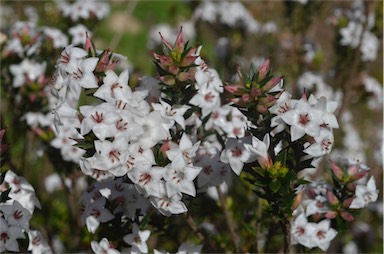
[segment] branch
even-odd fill
[[[235,247],[235,251],[238,252],[240,252],[240,239],[238,235],[235,230],[235,226],[233,222],[232,217],[230,214],[229,210],[227,209],[226,202],[225,198],[219,186],[216,186],[216,189],[218,193],[219,198],[226,220],[227,225],[230,231],[230,233],[232,237],[232,241]]]

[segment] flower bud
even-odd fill
[[[260,105],[260,104],[256,106],[257,113],[258,112],[262,114],[268,112],[268,107],[264,105]]]
[[[338,198],[334,195],[332,191],[327,191],[327,196],[328,200],[331,205],[336,206],[340,203],[339,202]]]
[[[192,79],[191,74],[187,72],[181,72],[177,75],[177,79],[182,82]]]
[[[329,212],[328,212],[325,214],[325,218],[329,219],[333,219],[336,218],[337,214],[337,212],[335,211],[331,211]]]
[[[270,90],[280,83],[283,77],[274,77],[265,84],[261,89],[263,92],[266,92]]]
[[[181,26],[180,31],[176,39],[174,51],[178,52],[177,53],[177,54],[181,54],[184,50],[184,45],[182,33],[182,28]]]
[[[102,55],[95,68],[95,72],[104,72],[108,69],[109,59],[111,53],[109,49],[106,49],[102,54]]]
[[[91,54],[93,58],[96,54],[96,53],[95,49],[89,37],[87,31],[86,34],[86,39],[85,46],[84,48],[86,52],[91,53]]]
[[[352,197],[350,198],[349,198],[343,201],[342,206],[345,208],[349,208],[349,207],[351,204],[354,198]]]
[[[243,94],[241,98],[244,103],[246,103],[250,101],[250,95],[248,94]]]
[[[345,211],[340,211],[340,216],[346,221],[351,222],[355,220],[355,218],[349,213]]]
[[[238,88],[238,86],[234,85],[226,85],[228,86],[224,86],[224,89],[228,91],[229,93],[233,94],[237,92]]]
[[[179,71],[180,71],[178,66],[174,65],[170,65],[168,69],[170,73],[174,75],[178,75]]]
[[[355,192],[356,188],[356,183],[347,183],[346,187],[347,189],[348,190],[352,192]]]
[[[333,173],[338,180],[342,180],[344,176],[343,170],[339,167],[331,160],[330,161],[331,165],[331,169]]]
[[[192,65],[192,63],[193,65],[198,56],[184,56],[186,57],[182,58],[179,64],[180,67],[187,67]]]
[[[164,75],[166,76],[161,76],[159,79],[166,85],[173,86],[171,85],[175,85],[175,78],[173,76],[169,75]]]
[[[261,93],[261,89],[259,88],[254,87],[252,88],[250,94],[251,92],[252,97],[256,97],[255,98],[259,96]]]
[[[259,75],[258,78],[258,82],[262,81],[266,76],[266,75],[268,72],[269,71],[270,59],[267,59],[263,64],[258,71]]]

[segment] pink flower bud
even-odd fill
[[[239,80],[241,84],[244,84],[244,79],[242,74],[241,69],[239,65],[236,65],[236,70],[239,77]]]
[[[348,171],[348,175],[352,176],[356,174],[357,173],[358,173],[360,167],[358,167],[360,166],[356,164],[354,165],[349,166]]]
[[[343,206],[345,208],[349,208],[349,207],[351,204],[354,198],[355,197],[350,197],[352,198],[349,198],[343,201],[342,207]]]
[[[191,73],[185,72],[181,72],[177,75],[177,79],[182,82],[189,80],[192,78],[190,74]]]
[[[170,149],[169,145],[169,141],[167,139],[164,144],[160,147],[160,152],[163,153],[164,156],[166,156],[166,152]]]
[[[179,71],[180,71],[178,66],[174,65],[170,65],[172,66],[169,66],[168,70],[171,74],[176,75],[178,75]]]
[[[167,76],[161,76],[159,79],[165,84],[171,86],[175,84],[175,80],[173,76],[169,75],[165,75]]]
[[[264,105],[260,105],[260,104],[256,106],[257,113],[258,112],[262,114],[267,112],[268,111],[268,107]]]
[[[269,71],[270,59],[267,59],[259,69],[258,71],[259,75],[259,79],[258,80],[259,82],[263,80],[266,76],[266,75],[268,72]]]
[[[228,91],[228,92],[233,94],[237,92],[238,88],[236,85],[226,85],[228,86],[224,86],[224,89]]]
[[[84,47],[85,51],[89,53],[90,52],[93,57],[96,55],[95,49],[89,37],[87,31],[86,34],[85,49]]]
[[[346,186],[347,189],[352,192],[355,192],[356,188],[356,183],[348,183]]]
[[[159,32],[162,42],[170,51],[172,50],[172,46],[167,42],[160,32]]]
[[[254,87],[251,89],[251,93],[252,97],[256,97],[255,98],[259,96],[261,93],[261,89],[259,88]]]
[[[98,72],[102,72],[106,71],[109,63],[109,58],[111,53],[109,49],[107,49],[100,55],[102,55],[99,61],[96,66],[95,71]]]
[[[359,172],[352,176],[352,178],[355,182],[356,181],[364,177],[368,172],[368,170],[363,170]]]
[[[336,206],[340,203],[339,202],[338,198],[334,195],[332,191],[327,191],[327,196],[328,200],[331,205]]]
[[[351,222],[355,220],[355,218],[349,213],[345,211],[340,211],[340,216],[346,221]]]
[[[328,212],[325,214],[325,218],[329,219],[333,219],[336,218],[337,214],[337,212],[335,211],[331,211],[329,212]]]
[[[273,78],[266,83],[261,89],[263,92],[266,92],[270,90],[280,83],[283,78],[284,77],[275,77]]]
[[[175,49],[174,49],[176,52],[181,54],[184,50],[184,45],[182,33],[182,27],[181,27],[175,43]]]
[[[194,64],[195,61],[198,56],[186,56],[180,61],[179,66],[182,67],[187,67],[193,64]]]
[[[342,180],[344,176],[343,170],[339,167],[331,160],[330,161],[331,165],[331,169],[333,173],[337,179]]]
[[[250,98],[250,95],[248,94],[243,94],[241,98],[244,103],[245,103],[249,102]]]

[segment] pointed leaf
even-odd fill
[[[271,190],[275,193],[279,190],[281,186],[281,182],[277,179],[274,179],[274,180],[270,182],[268,186],[270,190]]]

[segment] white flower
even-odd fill
[[[169,123],[171,128],[174,124],[174,122],[178,123],[184,130],[185,128],[185,120],[183,116],[185,113],[190,107],[186,105],[178,106],[172,105],[174,106],[172,106],[164,101],[165,100],[160,99],[160,104],[158,103],[152,103],[152,107],[153,109],[161,112],[163,116],[173,121]]]
[[[95,241],[92,241],[91,243],[91,247],[94,253],[97,254],[117,254],[121,253],[112,247],[111,246],[107,238],[102,238],[102,239],[99,243]]]
[[[124,137],[118,137],[113,140],[113,142],[106,140],[100,141],[102,140],[95,140],[94,142],[96,151],[94,157],[97,159],[93,162],[92,167],[94,168],[108,171],[115,176],[122,176],[127,173],[127,169],[125,164],[129,156],[128,151],[128,140]]]
[[[10,65],[9,69],[12,75],[14,76],[13,81],[13,87],[16,88],[20,87],[26,84],[26,83],[35,81],[37,78],[45,73],[46,66],[46,62],[41,63],[41,64],[33,60],[29,60],[28,58],[24,58],[22,62],[20,64],[16,64]]]
[[[100,98],[104,100],[108,100],[106,99],[111,98],[118,100],[123,100],[125,96],[125,94],[129,93],[133,93],[128,85],[129,73],[127,70],[123,71],[118,77],[114,71],[110,70],[108,71],[107,71],[106,75],[103,79],[103,85],[99,87],[97,91],[94,94],[94,96]]]
[[[124,235],[123,241],[132,246],[132,252],[137,253],[148,253],[148,247],[146,243],[150,235],[150,231],[148,230],[141,231],[140,232],[139,227],[135,222],[132,227],[132,233],[125,236]]]
[[[166,186],[168,197],[171,197],[181,192],[190,195],[194,197],[196,194],[196,190],[193,181],[197,176],[201,170],[201,167],[191,166],[190,165],[186,166],[179,166],[171,164],[166,165],[166,172],[164,178],[166,181]]]
[[[178,193],[170,197],[168,196],[166,188],[165,183],[161,183],[160,185],[159,183],[159,191],[157,196],[151,196],[150,199],[152,205],[157,208],[160,213],[166,216],[169,216],[173,214],[179,214],[183,213],[187,211],[185,204],[181,201],[182,195],[181,193]]]
[[[260,140],[256,137],[252,136],[252,145],[248,144],[244,144],[246,150],[255,155],[257,160],[262,168],[267,168],[271,166],[272,166],[273,162],[268,153],[268,149],[270,145],[270,138],[268,134],[266,134],[263,139],[263,141]]]
[[[81,24],[77,24],[77,25],[70,28],[69,29],[69,33],[72,37],[72,44],[75,45],[84,45],[86,41],[86,37],[87,33],[90,38],[92,34],[91,33],[86,26],[85,26]]]
[[[327,199],[327,198],[321,195],[317,195],[314,199],[305,200],[305,202],[307,206],[306,207],[305,215],[308,216],[318,213],[324,213],[330,210],[329,209],[326,205]]]
[[[307,218],[306,218],[304,213],[301,213],[293,222],[291,228],[291,230],[292,244],[296,244],[299,243],[304,246],[310,248],[312,248],[312,238],[314,233],[316,229],[313,225],[312,223],[308,223]]]
[[[136,185],[139,192],[146,195],[155,195],[155,196],[159,195],[159,186],[163,181],[161,180],[165,171],[166,170],[162,167],[153,167],[149,165],[145,167],[138,167],[132,170],[128,171],[128,176]]]
[[[326,129],[321,129],[319,135],[320,136],[314,137],[315,143],[312,144],[304,150],[303,151],[308,154],[314,157],[319,157],[330,153],[331,152],[334,141],[334,137],[332,132]]]
[[[194,144],[192,143],[191,139],[188,134],[184,133],[183,134],[178,145],[174,143],[173,142],[169,144],[170,148],[166,153],[168,159],[172,161],[172,165],[183,167],[184,165],[191,164],[194,157],[195,157],[197,149],[199,148],[200,142],[200,141]]]
[[[52,251],[50,247],[42,235],[40,231],[33,230],[29,230],[28,233],[29,243],[28,247],[28,251],[30,251],[33,253],[31,254],[48,253],[52,253]]]
[[[71,74],[78,69],[78,61],[86,56],[87,56],[87,52],[83,49],[76,47],[72,45],[68,45],[63,51],[57,61],[57,65],[56,66],[58,69],[61,75],[64,76],[68,73]]]
[[[14,226],[9,226],[5,220],[1,217],[0,218],[0,252],[4,252],[6,250],[15,252],[19,252],[19,247],[18,243],[16,239],[23,238],[24,238],[24,236],[22,232],[20,227]]]
[[[377,190],[374,176],[371,176],[366,186],[362,185],[357,185],[356,188],[355,192],[355,196],[349,208],[353,209],[357,209],[365,207],[369,204],[376,201],[378,197],[378,190]]]
[[[89,232],[94,233],[100,224],[101,221],[103,223],[109,221],[114,218],[114,216],[109,210],[105,208],[106,200],[103,196],[98,198],[94,202],[87,205],[84,210],[82,216],[82,220],[84,224],[84,221],[86,225]]]
[[[294,108],[282,114],[281,117],[284,122],[291,126],[290,130],[291,132],[291,138],[292,142],[302,137],[306,134],[310,136],[315,137],[319,135],[321,121],[322,111],[315,109],[305,101],[302,99],[297,101]]]
[[[197,245],[185,243],[183,243],[179,246],[177,254],[196,254],[201,253],[201,252],[203,245]]]
[[[240,175],[240,171],[241,172],[245,162],[249,162],[254,161],[254,158],[252,158],[250,151],[246,149],[244,145],[246,142],[251,143],[250,136],[248,136],[240,139],[228,138],[225,144],[225,148],[222,152],[220,158],[221,161],[225,163],[229,163],[229,164],[234,172],[238,175]]]
[[[98,86],[95,75],[93,73],[97,64],[99,60],[99,58],[95,57],[90,57],[79,61],[77,69],[72,73],[71,72],[70,88],[72,92],[76,95],[80,94],[80,91],[81,87],[88,88],[98,88]]]
[[[206,116],[213,111],[220,107],[220,93],[214,89],[209,87],[209,83],[204,83],[199,89],[197,93],[193,96],[189,102],[189,103],[193,105],[198,106],[202,109],[202,117]]]
[[[29,230],[29,220],[31,219],[32,215],[29,211],[22,206],[17,200],[14,200],[12,204],[1,204],[0,206],[0,210],[3,214],[8,223],[9,226],[12,226],[19,227],[25,230]]]
[[[282,114],[289,111],[293,109],[296,102],[296,100],[291,100],[292,95],[285,91],[283,92],[282,92],[279,98],[273,106],[268,109],[268,110],[272,113],[277,115],[271,119],[271,127],[276,127],[271,131],[271,135],[273,136],[282,131],[286,128],[286,124],[285,123],[281,117]]]
[[[142,127],[144,129],[144,133],[140,136],[138,141],[140,145],[143,149],[151,148],[157,144],[161,140],[167,140],[170,136],[169,129],[167,128],[166,119],[164,119],[159,111],[152,111],[144,117],[137,117],[137,121]]]
[[[60,30],[56,28],[49,27],[45,27],[44,30],[43,29],[45,35],[50,38],[53,42],[53,47],[56,48],[63,48],[67,46],[68,46],[68,39],[66,35]]]
[[[332,228],[330,228],[330,220],[323,220],[318,223],[310,223],[313,225],[315,229],[312,235],[312,239],[311,240],[312,244],[311,248],[316,247],[318,247],[324,251],[326,251],[328,248],[331,242],[337,234],[337,231]]]
[[[116,132],[115,122],[119,119],[119,115],[116,113],[114,108],[108,103],[103,103],[96,106],[90,106],[86,105],[80,107],[80,111],[84,118],[81,123],[81,135],[84,135],[88,133],[92,130],[95,135],[98,139],[103,140],[108,137],[113,137]]]

